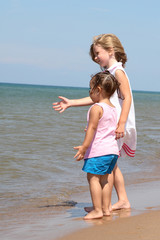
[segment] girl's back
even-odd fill
[[[111,154],[115,154],[119,155],[119,152],[117,142],[115,138],[115,132],[117,124],[117,112],[115,107],[112,107],[107,104],[103,102],[99,103],[94,103],[100,106],[103,110],[103,114],[99,121],[97,129],[94,137],[92,142],[85,155],[85,159],[88,158],[106,155]],[[94,105],[89,109],[87,117],[87,122],[89,119],[89,114],[90,110]]]

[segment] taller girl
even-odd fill
[[[129,80],[125,71],[124,68],[127,61],[127,57],[123,47],[119,39],[113,34],[103,34],[94,38],[94,41],[90,49],[90,53],[92,60],[99,64],[104,70],[107,69],[111,74],[115,76],[120,83],[120,92],[119,97],[116,91],[111,100],[112,104],[116,106],[118,114],[118,122],[116,132],[117,137],[119,146],[120,154],[122,157],[127,155],[134,158],[136,146],[136,133],[135,118],[134,105]]]
[[[116,91],[110,100],[117,110],[118,116],[118,120],[116,132],[116,136],[118,143],[121,158],[127,155],[134,158],[136,146],[136,133],[135,118],[134,105],[129,80],[125,71],[124,68],[127,61],[127,57],[123,47],[118,37],[113,34],[102,34],[95,37],[92,44],[90,48],[90,53],[92,60],[99,64],[103,70],[107,70],[116,77],[120,84],[120,91],[118,95]],[[114,184],[118,197],[118,202],[112,206],[113,210],[124,208],[130,208],[130,204],[128,200],[125,188],[123,176],[117,165],[113,172],[114,180]],[[61,113],[62,112],[69,107],[91,105],[93,103],[90,97],[79,99],[72,99],[72,100],[62,97],[58,97],[62,100],[59,102],[53,103],[53,108]],[[112,186],[112,176],[110,176],[109,181]],[[86,212],[90,210],[86,208]]]

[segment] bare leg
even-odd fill
[[[113,171],[110,175],[109,173],[107,178],[108,184],[108,188],[110,188],[109,195],[107,197],[106,201],[110,201],[109,204],[109,210],[111,213],[112,209],[111,202],[111,198],[113,186]],[[84,207],[84,209],[86,212],[90,212],[94,209],[93,206],[91,207]],[[109,214],[106,214],[104,211],[104,215],[107,215]]]
[[[124,179],[122,174],[120,170],[117,165],[117,163],[113,171],[114,177],[114,186],[116,190],[118,198],[118,202],[116,203],[112,206],[112,210],[125,209],[130,208],[130,204],[126,193]]]
[[[93,210],[88,213],[84,218],[86,220],[92,219],[101,218],[103,217],[102,204],[102,188],[100,182],[100,177],[99,175],[95,175],[88,173],[87,172],[87,177],[89,182],[90,192],[92,200],[93,206]]]
[[[110,190],[110,195],[108,196],[109,202],[110,200],[109,206],[109,210],[112,211],[112,207],[111,202],[112,192],[114,180],[114,177],[113,172],[110,174],[108,174],[108,182]]]
[[[101,176],[100,181],[102,189],[102,200],[103,215],[106,216],[110,216],[110,211],[109,207],[110,209],[111,199],[111,195],[112,189],[108,182],[108,174]]]
[[[116,163],[116,165],[113,171],[113,175],[111,174],[109,174],[108,181],[111,188],[112,188],[113,184],[113,178],[114,180],[114,186],[116,190],[118,198],[118,202],[116,203],[112,206],[112,210],[127,209],[131,207],[127,195],[125,188],[125,185],[123,176],[119,168]],[[93,210],[93,207],[86,207],[83,209],[87,212],[89,212]],[[110,212],[111,210],[111,204],[110,206]]]

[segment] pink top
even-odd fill
[[[104,103],[96,103],[92,106],[90,108],[87,115],[87,123],[89,120],[89,114],[92,107],[96,104],[102,107],[103,111],[103,114],[100,120],[99,121],[97,129],[95,133],[95,135],[90,145],[85,154],[84,159],[100,156],[108,155],[110,154],[114,154],[119,155],[119,151],[118,147],[117,142],[115,139],[115,132],[117,124],[117,112],[115,107],[112,107],[107,104],[103,102]]]

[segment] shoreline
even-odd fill
[[[143,240],[158,240],[160,235],[160,230],[159,226],[160,218],[160,210],[156,211],[152,210],[151,212],[145,213],[127,218],[119,219],[121,218],[114,220],[116,221],[109,222],[101,221],[103,222],[97,221],[97,224],[93,227],[82,229],[78,231],[60,238],[57,239],[61,240],[86,240],[90,239],[95,240],[101,240],[105,239],[110,240],[136,240],[140,239]],[[160,205],[159,208],[160,209]]]
[[[83,217],[85,214],[83,207],[87,205],[84,202],[88,203],[89,198],[88,197],[89,193],[85,193],[84,199],[86,200],[82,203],[78,203],[76,207],[70,210],[70,219],[72,226],[72,228],[70,224],[67,231],[55,238],[52,238],[52,240],[68,240],[93,239],[97,240],[105,239],[106,235],[108,240],[113,240],[124,239],[132,239],[132,235],[131,233],[135,232],[133,235],[133,239],[139,239],[137,234],[143,233],[140,239],[149,240],[153,239],[157,240],[157,238],[142,238],[146,236],[145,232],[149,227],[148,219],[151,217],[153,223],[151,227],[155,233],[154,228],[158,229],[160,220],[160,192],[156,190],[160,189],[160,181],[155,181],[151,182],[147,182],[129,185],[126,188],[127,192],[131,205],[131,209],[122,210],[114,211],[110,218],[104,217],[101,219],[84,221]],[[113,192],[113,202],[117,201],[116,200],[116,193]],[[112,235],[109,239],[107,234],[108,230]],[[116,227],[116,235],[113,233]],[[118,236],[120,232],[123,236]],[[77,195],[74,200],[79,197]],[[121,228],[123,229],[123,233],[121,232]],[[160,235],[160,230],[159,230],[158,234]],[[136,231],[135,228],[139,229]]]
[[[74,207],[50,208],[35,208],[35,212],[29,213],[29,211],[27,216],[26,212],[22,213],[22,217],[18,212],[15,220],[12,216],[8,216],[7,219],[2,219],[3,221],[1,233],[1,238],[4,240],[30,240],[28,239],[37,240],[41,240],[45,239],[50,240],[58,240],[56,239],[68,240],[68,235],[70,240],[74,239],[79,240],[79,234],[83,234],[89,236],[91,231],[100,231],[96,229],[101,227],[103,232],[108,225],[112,230],[115,224],[121,224],[121,220],[125,221],[126,229],[133,227],[128,224],[134,216],[135,222],[136,224],[139,220],[139,216],[152,212],[156,213],[160,208],[160,180],[158,181],[153,181],[127,185],[126,189],[129,200],[131,204],[131,210],[124,210],[114,211],[111,217],[104,217],[103,219],[87,221],[84,221],[83,218],[85,214],[84,207],[87,206],[91,206],[91,203],[89,191],[85,192],[82,192],[78,194],[72,195],[70,200],[77,202],[77,203]],[[118,200],[114,189],[113,194],[112,203],[114,203]],[[154,223],[154,216],[152,216],[153,220]],[[119,240],[116,238],[112,240]],[[147,240],[154,240],[151,238]],[[85,237],[81,238],[85,240]],[[144,222],[145,224],[145,217]]]

